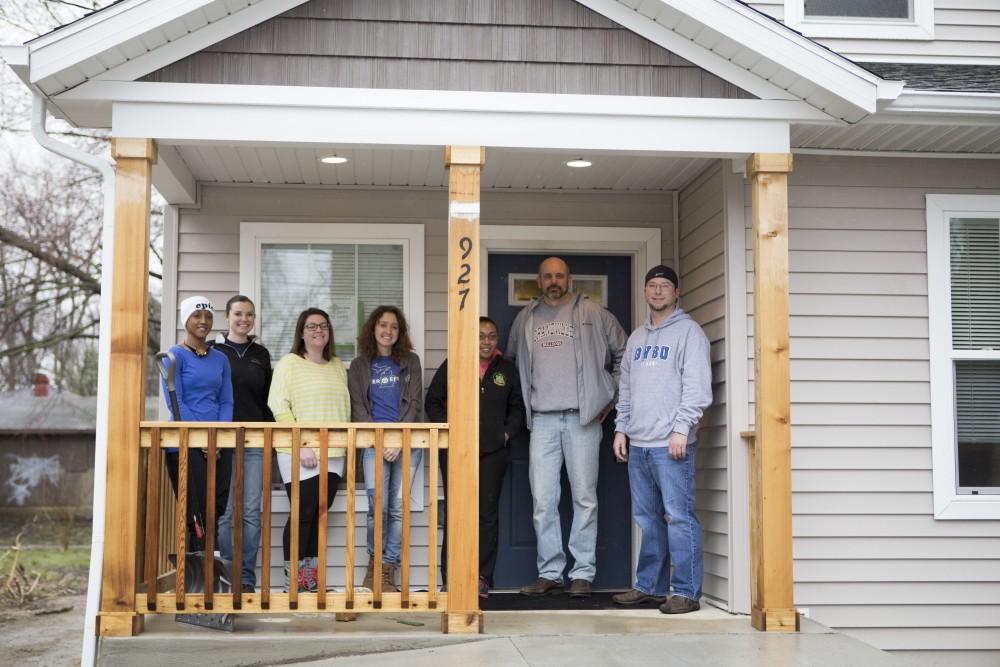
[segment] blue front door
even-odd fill
[[[598,521],[597,574],[593,585],[598,589],[625,589],[631,586],[631,518],[627,466],[615,462],[611,447],[614,419],[614,412],[604,421],[604,437],[602,441],[598,490]],[[495,588],[516,588],[532,581],[537,577],[535,537],[532,520],[532,501],[528,478],[528,440],[527,436],[512,443],[512,462],[501,497],[499,551],[494,580]],[[562,255],[581,285],[587,277],[587,287],[599,285],[601,277],[605,278],[608,308],[617,318],[627,333],[631,331],[632,311],[632,257],[617,255]],[[522,306],[510,303],[517,298],[509,289],[510,280],[518,275],[530,277],[537,274],[537,266],[549,255],[521,255],[490,253],[488,265],[488,315],[497,322],[500,336],[500,349],[504,351],[511,324]],[[564,546],[569,562],[567,572],[572,566],[572,559],[567,546],[572,515],[572,504],[568,482],[564,469],[560,507]]]

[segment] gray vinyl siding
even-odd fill
[[[341,189],[295,186],[271,187],[202,186],[200,209],[179,209],[176,301],[201,293],[219,306],[239,290],[239,238],[241,222],[297,222],[371,224],[375,235],[378,223],[423,224],[425,237],[425,274],[424,353],[425,387],[447,354],[447,191],[438,189]],[[482,224],[499,225],[658,227],[661,231],[663,257],[672,257],[672,201],[669,194],[483,192]],[[344,583],[344,493],[340,492],[330,515],[328,582],[338,587]],[[412,584],[420,587],[427,582],[427,512],[413,513]],[[283,491],[273,493],[272,538],[272,582],[282,582],[281,532],[289,505]],[[367,561],[364,512],[358,511],[356,518],[356,582],[360,582]],[[282,351],[272,350],[272,357],[280,357]],[[215,322],[224,322],[220,311]]]
[[[153,81],[404,89],[697,97],[750,97],[738,88],[571,0],[450,0],[439,2],[410,2],[406,0],[313,0],[148,75],[144,80]]]
[[[1000,185],[1000,164],[995,161],[796,156],[789,192],[793,518],[796,606],[809,609],[812,618],[884,649],[907,652],[905,656],[936,656],[949,664],[996,664],[1000,659],[1000,522],[934,520],[931,445],[925,195],[929,193],[996,194]],[[750,210],[746,208],[747,308],[752,313]],[[753,358],[747,360],[750,377],[749,400],[753,402]]]
[[[994,0],[934,0],[935,40],[869,39],[851,39],[817,38],[818,42],[856,61],[888,62],[907,61],[919,62],[923,59],[932,58],[945,62],[988,63],[997,64],[1000,60],[1000,4]],[[784,0],[756,0],[749,5],[779,20],[784,18]]]
[[[729,535],[730,529],[727,430],[725,335],[726,330],[724,205],[722,163],[716,160],[679,193],[680,265],[678,269],[682,290],[682,305],[704,329],[711,343],[714,403],[704,414],[699,432],[696,484],[698,512],[703,524],[704,564],[704,595],[722,606],[729,605]]]

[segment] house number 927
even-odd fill
[[[470,289],[467,285],[470,283],[471,265],[466,261],[471,254],[473,247],[473,242],[471,238],[466,236],[459,237],[459,247],[461,251],[461,259],[463,260],[456,282],[459,288],[460,301],[459,308],[460,311],[464,310]]]

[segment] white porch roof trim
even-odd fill
[[[422,145],[473,144],[517,148],[661,152],[685,155],[739,156],[754,152],[788,152],[790,122],[830,122],[829,116],[798,100],[774,100],[630,97],[626,106],[618,98],[595,95],[563,95],[338,88],[94,81],[57,97],[61,105],[111,100],[113,108],[112,133],[117,136],[150,137],[167,144],[218,143],[364,145]]]
[[[853,123],[876,111],[877,99],[899,89],[884,85],[883,80],[784,26],[734,0],[577,0],[578,2],[764,100],[801,100],[826,115],[826,120]],[[28,82],[51,98],[91,81],[132,81],[301,4],[307,0],[125,0],[28,43],[30,55]],[[77,110],[88,124],[100,114],[78,108],[65,110],[74,123]]]

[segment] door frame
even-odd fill
[[[644,279],[647,268],[661,263],[662,243],[662,231],[660,227],[607,227],[502,225],[480,225],[481,308],[488,304],[489,252],[536,254],[553,253],[631,256],[632,260],[632,329],[638,327],[645,318]],[[632,573],[634,577],[639,550],[641,533],[633,520],[631,533]]]

